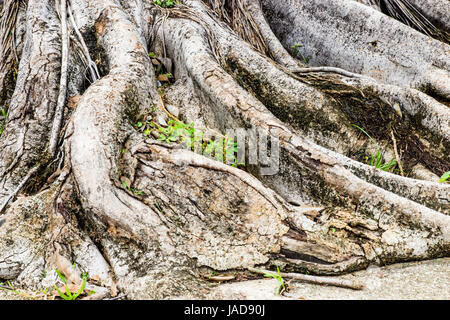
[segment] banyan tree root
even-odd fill
[[[269,23],[283,45],[291,50],[292,46],[301,44],[302,54],[309,57],[310,66],[324,65],[342,68],[352,72],[370,76],[385,82],[392,84],[411,87],[448,101],[450,93],[448,45],[427,36],[390,17],[368,6],[364,6],[353,0],[340,1],[336,0],[321,0],[313,2],[307,2],[299,0],[283,1],[261,0]],[[426,43],[427,45],[418,47],[417,43]],[[349,19],[348,12],[352,12]],[[399,37],[392,37],[394,33]]]
[[[55,273],[43,277],[43,270],[66,270],[71,263],[76,263],[75,279],[83,272],[105,287],[117,288],[129,298],[205,298],[215,285],[202,280],[203,269],[223,271],[244,270],[249,268],[279,266],[284,272],[310,272],[317,275],[337,275],[376,265],[448,256],[450,248],[449,185],[437,182],[439,176],[449,169],[449,119],[444,86],[429,82],[431,92],[414,85],[425,81],[403,77],[403,83],[388,80],[400,76],[402,69],[384,66],[385,79],[377,79],[357,68],[332,63],[313,69],[289,54],[290,39],[301,31],[298,19],[290,31],[269,27],[281,4],[267,0],[260,2],[239,1],[187,1],[165,9],[149,1],[71,0],[67,19],[73,27],[65,37],[61,32],[62,10],[55,8],[52,1],[25,1],[27,24],[18,75],[4,133],[0,138],[0,203],[7,203],[0,217],[0,279],[16,280],[18,284],[37,287],[50,283]],[[174,119],[198,123],[203,131],[209,129],[224,136],[228,129],[252,129],[271,140],[269,148],[277,170],[270,170],[265,162],[236,168],[173,143],[157,141],[135,129],[149,121],[167,125],[167,112]],[[412,37],[421,43],[424,55],[419,58],[412,51],[408,57],[427,70],[430,80],[448,73],[445,54],[447,46],[385,18],[376,10],[363,9],[365,14],[403,32],[402,38]],[[56,141],[50,130],[59,120],[58,97],[61,93],[62,39],[76,39],[81,34],[90,52],[78,57],[70,44],[67,88],[68,97]],[[406,176],[382,171],[367,164],[361,156],[376,152],[372,138],[377,140],[384,155],[399,158]],[[176,78],[175,84],[159,88],[153,64],[160,64]],[[362,7],[346,3],[352,20],[360,21]],[[340,14],[333,1],[323,1],[321,8]],[[104,77],[85,77],[94,72],[93,60]],[[304,8],[293,1],[287,13]],[[350,39],[365,37],[363,27]],[[389,52],[379,51],[377,55],[388,60]],[[354,126],[365,127],[371,138]],[[365,61],[364,50],[357,61]]]

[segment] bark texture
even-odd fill
[[[41,287],[56,282],[55,268],[75,278],[86,271],[91,283],[123,292],[130,298],[200,298],[210,296],[215,286],[203,278],[213,271],[243,273],[249,268],[279,266],[285,272],[308,272],[318,275],[336,275],[376,265],[449,256],[450,245],[450,185],[439,181],[439,177],[450,168],[450,46],[384,14],[380,2],[323,0],[312,1],[186,0],[167,9],[146,0],[5,1],[1,4],[0,104],[9,112],[0,139],[0,279],[14,280],[22,286]],[[269,175],[265,163],[236,168],[174,144],[158,141],[155,126],[144,135],[141,123],[153,123],[166,128],[171,118],[195,123],[197,129],[223,135],[233,128],[252,128],[261,135],[271,137],[271,147],[279,146],[278,173]],[[443,34],[449,30],[439,6],[449,6],[444,0],[432,5],[422,0],[408,1]],[[396,174],[371,167],[364,158],[382,149],[384,160],[397,159]]]

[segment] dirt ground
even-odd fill
[[[382,299],[393,300],[450,300],[450,257],[428,261],[398,264],[385,267],[371,267],[366,270],[343,276],[346,279],[356,279],[360,282],[365,284],[365,288],[360,291],[329,286],[325,286],[296,282],[290,282],[288,296],[281,297],[273,294],[278,281],[271,279],[263,279],[244,282],[224,284],[216,288],[210,295],[209,299],[237,299],[260,300],[285,299],[326,300],[330,299],[373,300]],[[22,300],[23,296],[0,290],[0,300]]]

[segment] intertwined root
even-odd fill
[[[0,157],[0,206],[3,210],[4,200],[19,186],[30,170],[44,157],[48,157],[45,145],[49,138],[49,134],[54,115],[58,93],[59,83],[58,76],[61,66],[61,45],[58,32],[59,28],[59,22],[53,7],[49,3],[32,1],[28,4],[25,24],[27,30],[24,39],[24,48],[20,63],[14,92],[8,105],[8,120],[0,141],[1,152]],[[35,191],[42,185],[38,182],[38,186],[32,189]]]
[[[263,181],[279,194],[291,202],[303,204],[297,209],[302,212],[304,204],[314,204],[318,206],[334,207],[343,223],[341,227],[345,232],[344,241],[340,236],[330,237],[328,233],[334,213],[325,213],[324,209],[316,209],[316,223],[306,220],[300,222],[302,213],[291,213],[291,227],[302,231],[302,236],[292,237],[296,232],[291,230],[291,240],[284,243],[288,246],[283,249],[289,262],[303,266],[307,265],[316,271],[331,272],[342,271],[363,266],[373,259],[388,260],[392,254],[405,257],[412,250],[410,238],[398,239],[388,244],[383,240],[383,235],[390,229],[398,229],[403,222],[419,219],[430,227],[440,220],[440,231],[434,230],[442,236],[448,233],[448,217],[384,190],[362,180],[345,169],[344,165],[352,161],[304,140],[272,115],[262,104],[236,83],[232,76],[225,72],[219,64],[213,60],[203,36],[196,26],[189,23],[175,20],[167,22],[171,29],[178,31],[169,43],[182,43],[181,50],[174,51],[175,59],[183,61],[182,65],[188,70],[180,72],[191,75],[201,95],[208,95],[203,102],[211,101],[215,109],[216,123],[231,126],[236,125],[255,126],[279,137],[281,146],[281,172],[276,176],[260,176],[259,179]],[[252,56],[251,63],[257,65],[258,56],[251,54],[252,50],[243,43],[241,48],[237,39],[230,41],[233,36],[224,34],[219,38],[224,40],[219,46],[222,53],[227,52],[231,57],[235,49],[242,54],[238,57],[244,61],[241,65],[249,65],[250,58],[245,64],[245,60]],[[436,183],[422,183],[430,189],[428,204],[436,200],[435,195],[439,192],[443,193],[441,208],[448,213],[448,203],[444,200],[449,188]],[[406,191],[405,186],[416,181],[386,174]],[[351,240],[350,234],[362,236],[366,231],[369,241]],[[438,240],[432,245],[448,251],[448,243]],[[376,176],[369,167],[360,164],[359,169]],[[264,72],[270,75],[271,68],[276,68],[266,61]],[[383,218],[395,223],[395,227],[383,225]],[[304,234],[308,224],[312,225],[310,231],[315,236]],[[360,222],[345,222],[345,215]],[[310,243],[314,243],[327,249],[320,250]],[[341,241],[341,246],[331,244],[335,241]],[[343,212],[335,206],[346,206]],[[360,227],[359,231],[353,230],[356,225]],[[338,254],[332,248],[339,247]],[[415,197],[409,192],[408,197]],[[328,250],[327,254],[319,253]],[[404,235],[412,233],[404,231]]]
[[[115,283],[132,298],[203,297],[211,287],[200,280],[199,270],[240,270],[258,265],[280,265],[285,270],[308,271],[320,274],[338,274],[363,268],[373,263],[379,264],[449,255],[449,186],[435,182],[416,180],[381,171],[357,161],[351,150],[357,144],[363,153],[371,153],[370,140],[351,124],[369,119],[362,109],[364,103],[373,103],[394,128],[411,125],[412,132],[395,135],[399,148],[410,148],[415,136],[420,138],[422,156],[414,164],[404,161],[405,168],[423,165],[428,173],[440,170],[448,165],[449,126],[445,106],[418,91],[384,84],[337,69],[307,69],[289,56],[269,29],[258,6],[245,1],[234,1],[235,4],[249,5],[248,26],[258,27],[265,46],[251,45],[240,38],[201,1],[187,1],[173,9],[162,9],[149,2],[130,1],[126,10],[109,0],[93,1],[77,0],[88,12],[85,17],[73,12],[89,29],[95,19],[95,34],[107,60],[109,74],[94,83],[78,98],[65,131],[62,147],[64,154],[56,174],[38,185],[39,193],[19,198],[9,206],[0,221],[0,252],[14,252],[13,257],[0,254],[0,279],[36,279],[39,270],[55,268],[59,259],[76,260],[82,270],[97,275],[106,286]],[[147,52],[147,45],[159,47],[165,62],[173,64],[176,83],[165,90],[165,100],[177,105],[182,112],[177,116],[189,122],[198,120],[201,125],[222,133],[231,128],[254,128],[277,139],[280,147],[279,170],[275,175],[264,175],[264,167],[256,165],[240,170],[190,151],[144,137],[135,131],[133,125],[150,114],[163,114],[153,67]],[[0,155],[0,178],[5,196],[22,181],[21,176],[2,169],[9,164],[6,152]],[[58,91],[55,85],[50,107],[43,101],[28,100],[37,112],[46,107],[55,110]],[[30,0],[28,5],[54,15],[47,5]],[[18,112],[27,106],[18,93],[12,100]],[[12,117],[8,124],[11,138],[21,118]],[[397,150],[385,136],[384,152],[394,154]],[[22,224],[11,233],[23,216],[27,222],[30,216],[38,222],[32,225]],[[146,33],[147,26],[137,21],[155,21],[150,38]],[[46,148],[47,134],[41,143],[23,150]],[[33,123],[42,129],[54,119],[54,113],[49,113],[47,123]],[[30,85],[23,70],[24,79],[16,88]],[[38,72],[29,61],[22,68]],[[34,35],[42,42],[46,33]],[[28,141],[30,132],[25,131],[23,141]],[[262,54],[269,53],[276,62]],[[156,40],[148,45],[147,38]]]
[[[339,1],[335,0],[321,0],[313,2],[307,2],[298,0],[284,1],[262,0],[263,6],[267,13],[266,17],[274,31],[285,47],[290,48],[298,44],[302,44],[302,55],[310,57],[309,61],[313,66],[322,65],[339,67],[349,71],[373,77],[387,83],[414,88],[444,99],[448,100],[450,96],[449,78],[450,62],[448,55],[448,45],[437,40],[433,40],[425,35],[367,6],[362,5],[352,0]],[[423,44],[423,46],[417,46],[417,42]]]

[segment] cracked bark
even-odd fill
[[[161,9],[150,1],[72,0],[70,9],[93,58],[104,76],[91,84],[84,79],[83,59],[76,56],[73,42],[70,46],[68,96],[56,157],[49,151],[50,133],[57,106],[61,68],[61,24],[52,1],[27,0],[21,9],[26,23],[24,30],[17,29],[20,61],[14,93],[10,92],[6,128],[0,139],[0,203],[5,201],[36,165],[40,169],[8,204],[0,217],[0,279],[13,279],[25,286],[41,286],[53,279],[41,279],[42,269],[53,270],[61,257],[76,263],[79,270],[97,278],[105,286],[115,286],[132,298],[179,298],[207,296],[215,286],[201,279],[205,270],[244,272],[245,268],[279,265],[283,271],[335,275],[361,269],[371,265],[448,256],[450,247],[449,186],[435,179],[450,168],[448,93],[449,67],[448,45],[427,37],[367,6],[348,1],[321,0],[310,4],[299,1],[238,1],[220,2],[185,1],[175,8]],[[280,139],[280,171],[274,176],[263,175],[261,166],[247,166],[243,171],[189,151],[141,136],[132,125],[144,118],[164,116],[149,50],[171,60],[176,82],[165,90],[164,101],[178,109],[182,119],[225,134],[228,128],[253,127]],[[369,139],[354,127],[354,123],[364,126],[382,147],[386,157],[394,156],[393,132],[408,177],[381,171],[365,164],[360,155],[375,152]],[[290,54],[290,47],[301,42],[310,58],[310,68]],[[247,19],[240,31],[235,19]],[[122,186],[124,176],[130,184],[127,189]],[[397,31],[396,44],[389,33]],[[70,39],[79,36],[71,28]],[[8,91],[2,79],[2,95]],[[3,3],[4,11],[12,2]]]

